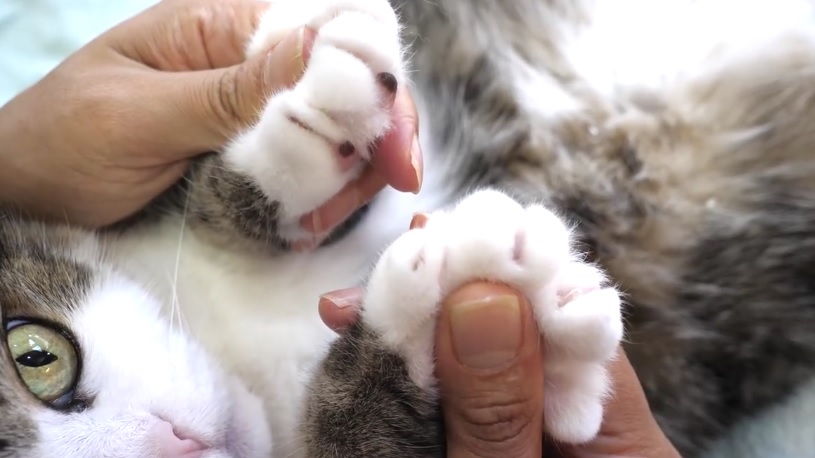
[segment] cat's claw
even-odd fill
[[[434,322],[441,300],[460,285],[473,280],[490,280],[515,286],[529,299],[545,343],[545,427],[556,440],[575,443],[591,440],[599,430],[603,410],[602,403],[610,388],[605,366],[614,356],[623,334],[620,299],[617,290],[604,286],[604,276],[595,267],[580,261],[570,248],[570,231],[557,216],[540,206],[523,207],[504,194],[494,191],[480,191],[470,196],[448,213],[434,214],[423,227],[417,227],[405,234],[389,247],[380,260],[370,280],[364,301],[363,319],[366,325],[378,332],[385,344],[405,358],[411,378],[421,389],[434,390],[433,362]]]

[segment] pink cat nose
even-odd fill
[[[151,438],[157,446],[160,458],[200,458],[209,447],[196,440],[181,436],[174,431],[173,425],[163,420],[156,423],[153,427],[150,433]]]

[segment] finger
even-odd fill
[[[517,292],[505,286],[485,283],[466,285],[447,298],[442,308],[436,339],[437,372],[440,382],[448,445],[448,457],[497,457],[508,458],[541,456],[543,403],[543,373],[538,331],[526,300],[520,300]]]
[[[423,177],[423,161],[421,148],[418,139],[418,113],[409,91],[404,87],[398,87],[392,114],[392,128],[378,143],[372,162],[375,168],[388,184],[398,190],[417,193],[421,188]]]
[[[172,107],[176,111],[174,119],[178,120],[178,124],[173,126],[179,154],[194,155],[204,151],[219,149],[239,132],[251,125],[256,121],[269,97],[277,91],[293,85],[302,75],[315,34],[311,29],[301,28],[289,36],[267,53],[256,56],[242,64],[223,69],[177,73],[151,73],[154,80],[153,88],[167,88],[161,92],[165,99],[164,106]]]
[[[358,318],[358,311],[362,298],[362,288],[349,288],[331,292],[320,296],[318,305],[320,317],[327,326],[335,331],[340,331],[352,325]]]
[[[319,297],[319,313],[321,318],[327,326],[336,331],[346,328],[358,319],[358,310],[362,300],[362,288],[357,287],[333,291],[322,295]],[[415,228],[423,227],[429,218],[428,214],[422,213],[416,213],[413,218],[410,225],[411,230]]]
[[[418,192],[422,179],[422,161],[421,150],[416,139],[417,113],[408,91],[398,89],[394,109],[394,127],[379,144],[373,158],[373,168],[366,169],[360,177],[345,186],[341,191],[318,208],[301,218],[301,227],[313,234],[324,237],[362,206],[367,203],[388,184],[400,190]],[[317,245],[320,240],[316,240],[310,245]],[[412,145],[405,148],[405,144]]]
[[[319,207],[301,218],[300,224],[302,228],[315,235],[323,237],[343,222],[353,213],[367,203],[380,191],[387,185],[384,178],[373,169],[369,167],[364,171],[360,177],[347,184],[341,191]]]
[[[227,67],[239,64],[245,60],[246,45],[256,30],[263,13],[269,7],[267,2],[239,0],[224,0],[212,1],[202,5],[198,0],[182,2],[160,2],[140,14],[129,19],[97,38],[98,43],[111,47],[124,56],[160,71],[193,71]],[[133,36],[146,37],[140,40],[133,40]]]
[[[634,370],[621,347],[616,358],[609,368],[609,374],[613,382],[613,395],[606,404],[604,417],[600,432],[594,440],[581,446],[560,446],[567,457],[578,458],[602,455],[611,456],[656,456],[670,458],[679,458],[679,454],[661,430],[651,412],[643,390]]]
[[[410,229],[424,228],[426,224],[429,219],[428,213],[418,212],[413,215],[410,225]]]

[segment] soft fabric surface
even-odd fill
[[[43,76],[69,54],[112,26],[157,2],[157,0],[0,0],[0,105]],[[730,440],[722,441],[708,458],[796,458],[815,457],[815,382],[804,388],[786,404],[775,409],[763,416],[747,422],[735,430]]]

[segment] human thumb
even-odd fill
[[[239,64],[225,68],[177,74],[176,83],[181,86],[176,93],[181,94],[183,99],[178,103],[181,117],[186,120],[190,130],[194,130],[198,140],[198,151],[189,151],[193,154],[218,149],[242,130],[256,122],[270,96],[281,90],[294,85],[303,74],[316,33],[311,28],[303,27],[292,32],[283,40],[267,51],[254,56]]]
[[[443,305],[436,335],[437,375],[439,379],[448,445],[448,457],[495,457],[508,458],[541,456],[542,440],[543,385],[544,381],[539,336],[529,305],[518,293],[506,286],[486,283],[477,283],[463,287],[449,296]]]

